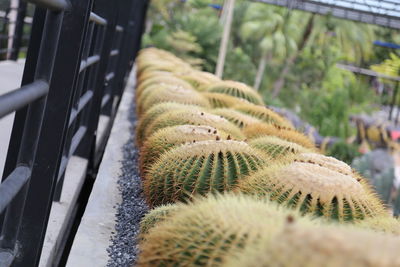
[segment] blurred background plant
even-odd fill
[[[350,115],[374,113],[391,101],[396,84],[390,81],[363,76],[341,68],[338,63],[366,69],[370,69],[383,74],[395,76],[399,73],[400,59],[397,50],[374,46],[374,40],[396,43],[400,42],[400,32],[385,28],[335,18],[329,15],[323,16],[245,0],[236,0],[235,8],[223,78],[237,80],[251,85],[260,92],[267,104],[296,112],[302,120],[310,123],[323,136],[337,136],[341,141],[328,149],[327,153],[349,163],[356,157],[360,155],[358,147],[347,140],[355,140],[356,128],[350,121]],[[151,2],[147,20],[143,46],[151,45],[171,51],[201,69],[214,73],[220,44],[225,15],[222,8],[224,4],[224,0],[159,0]]]

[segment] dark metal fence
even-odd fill
[[[0,186],[0,266],[38,266],[52,202],[60,199],[67,164],[72,154],[88,159],[89,165],[87,172],[88,176],[94,176],[98,168],[125,85],[140,43],[145,13],[148,4],[146,0],[28,0],[36,6],[21,88],[0,96],[0,119],[6,115],[16,111],[2,182]],[[100,116],[107,131],[101,137],[97,136]]]

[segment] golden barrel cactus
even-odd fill
[[[160,129],[171,126],[188,124],[189,125],[203,125],[210,126],[225,132],[225,133],[230,134],[233,139],[239,140],[243,140],[244,136],[238,127],[224,118],[204,111],[192,110],[177,110],[167,112],[161,115],[148,126],[145,132],[145,136],[148,136]]]
[[[261,97],[255,90],[243,83],[238,82],[234,81],[222,81],[220,82],[214,83],[207,87],[206,91],[210,92],[227,94],[238,98],[244,99],[252,103],[259,105],[264,105],[263,101]]]
[[[355,173],[351,169],[348,165],[331,157],[327,157],[319,154],[307,153],[297,155],[283,163],[279,163],[267,167],[260,170],[249,177],[240,181],[236,190],[260,197],[265,197],[291,208],[300,210],[304,214],[308,213],[317,216],[323,216],[330,219],[342,221],[353,221],[380,216],[384,216],[388,213],[385,208],[377,196],[372,190],[366,180]]]
[[[269,158],[261,152],[248,146],[245,142],[229,140],[216,140],[212,141],[204,141],[183,145],[164,153],[151,167],[145,174],[144,189],[147,201],[150,206],[154,206],[188,200],[195,195],[204,195],[210,192],[221,192],[233,189],[241,179],[268,164]]]
[[[137,267],[154,266],[220,266],[230,260],[233,256],[258,243],[260,239],[273,239],[275,235],[281,232],[288,220],[295,219],[300,225],[313,225],[314,221],[304,217],[300,217],[295,211],[288,211],[266,201],[257,201],[251,198],[239,195],[233,195],[227,194],[197,199],[189,205],[181,205],[178,212],[169,217],[149,231],[140,244],[140,253]]]

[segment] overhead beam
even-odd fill
[[[371,24],[387,27],[395,29],[400,29],[400,3],[387,0],[380,1],[381,5],[380,7],[373,5],[367,5],[361,1],[357,1],[343,0],[339,1],[317,0],[253,0],[253,1],[285,7],[304,11],[322,15],[331,15],[338,18]],[[389,9],[389,5],[394,8]]]

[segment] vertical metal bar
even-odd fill
[[[19,5],[16,22],[14,34],[13,38],[12,49],[10,56],[10,59],[16,61],[18,58],[21,47],[22,41],[23,31],[24,25],[24,21],[26,14],[27,8],[27,4],[25,1],[19,0]]]
[[[87,126],[87,132],[82,142],[77,151],[77,155],[87,158],[89,157],[89,169],[93,169],[93,162],[92,157],[94,153],[98,125],[104,88],[105,77],[114,35],[117,19],[117,12],[115,12],[115,3],[105,0],[98,0],[96,3],[95,12],[107,20],[107,23],[104,35],[102,39],[101,55],[101,60],[100,60],[94,82],[95,91],[87,113],[89,115],[84,119]]]
[[[62,149],[64,145],[72,103],[73,90],[80,64],[82,48],[82,44],[91,5],[91,0],[71,0],[72,7],[71,12],[66,12],[63,21],[58,42],[55,40],[54,44],[58,44],[57,50],[57,54],[52,57],[55,58],[52,76],[50,82],[50,90],[47,100],[47,104],[44,112],[43,127],[39,140],[35,161],[35,166],[32,170],[31,180],[25,208],[22,219],[21,233],[19,236],[22,258],[18,260],[16,266],[30,266],[33,262],[36,266],[39,262],[47,226],[57,177],[62,155]],[[51,19],[45,23],[55,23]]]

